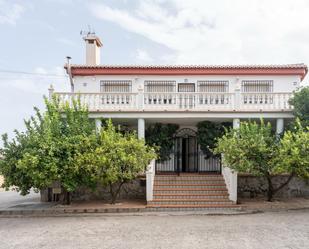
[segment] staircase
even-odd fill
[[[179,175],[156,175],[154,179],[154,185],[153,200],[147,203],[147,208],[159,211],[195,210],[216,209],[239,209],[237,205],[228,199],[228,192],[222,175],[216,174],[195,174],[183,173]]]

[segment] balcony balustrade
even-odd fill
[[[292,93],[222,93],[180,93],[176,92],[166,93],[146,93],[142,92],[134,93],[73,93],[60,92],[56,93],[62,103],[80,98],[82,104],[86,104],[90,111],[168,111],[252,111],[290,111],[292,108],[287,101],[292,97]]]

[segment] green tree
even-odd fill
[[[166,124],[156,123],[152,125],[151,125],[147,128],[145,133],[146,143],[151,146],[155,148],[158,155],[158,159],[162,161],[169,160],[170,158],[170,154],[171,154],[174,143],[173,135],[174,136],[176,131],[178,130],[179,126],[175,124]]]
[[[80,167],[85,167],[91,169],[93,179],[104,186],[108,187],[111,197],[111,203],[114,205],[123,185],[124,184],[136,178],[141,173],[145,171],[151,160],[155,158],[156,156],[154,149],[144,143],[144,141],[137,139],[136,134],[131,132],[129,133],[118,132],[110,120],[102,128],[98,136],[93,150],[89,150],[85,153],[81,153],[76,159],[76,164]]]
[[[300,118],[299,119],[302,124],[302,126],[309,126],[309,86],[299,89],[301,90],[296,92],[295,92],[293,97],[291,98],[289,102],[293,107],[293,113],[296,118]]]
[[[277,137],[273,133],[270,123],[266,124],[261,120],[261,124],[254,122],[247,122],[241,123],[240,129],[230,129],[223,137],[218,139],[217,146],[214,151],[217,153],[221,153],[224,155],[223,159],[225,164],[237,171],[243,173],[249,173],[258,176],[265,177],[268,183],[268,201],[272,200],[274,194],[288,184],[295,175],[302,176],[307,174],[303,172],[308,172],[308,156],[303,156],[309,153],[308,148],[309,141],[307,135],[303,136],[305,132],[299,130],[296,134],[290,131],[285,133],[282,140],[278,141]],[[280,173],[285,173],[289,174],[287,180],[279,186],[275,188],[273,182],[273,177]],[[305,147],[302,143],[306,144]]]
[[[38,190],[49,187],[53,182],[59,182],[63,190],[63,202],[70,203],[70,193],[74,191],[77,187],[82,185],[93,186],[94,183],[89,180],[86,167],[77,167],[74,160],[76,155],[84,152],[86,148],[83,144],[94,131],[94,124],[89,121],[87,108],[81,105],[80,101],[73,101],[71,106],[67,103],[63,105],[55,96],[50,102],[45,97],[46,112],[42,113],[35,107],[36,114],[27,121],[25,121],[26,128],[25,132],[20,132],[16,131],[16,136],[12,141],[8,141],[7,135],[3,136],[4,147],[0,151],[4,159],[0,162],[0,172],[5,178],[4,187],[16,186],[17,190],[23,195],[28,194],[31,188]]]
[[[294,175],[305,178],[309,178],[309,129],[308,125],[305,129],[297,118],[296,122],[296,126],[293,131],[286,131],[281,139],[277,157],[275,159],[275,163],[277,164],[279,172],[290,172]]]
[[[216,145],[216,143],[217,139],[223,136],[225,132],[225,129],[230,127],[233,125],[230,123],[225,122],[223,123],[218,123],[207,121],[202,121],[197,124],[197,136],[198,144],[200,145],[201,149],[206,157],[207,158],[211,157],[214,155],[213,151]]]

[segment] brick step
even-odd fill
[[[168,193],[170,194],[179,193],[194,194],[205,194],[214,193],[219,194],[227,193],[227,192],[226,188],[187,188],[155,188],[154,190],[154,194]]]
[[[165,179],[161,180],[155,179],[154,182],[155,186],[157,184],[189,184],[193,183],[198,184],[225,184],[225,181],[222,179],[201,180],[183,179],[184,180],[179,179],[171,180]]]
[[[206,175],[200,175],[184,176],[180,176],[174,175],[176,176],[166,175],[156,175],[155,178],[157,180],[223,180],[223,179],[222,175],[216,175],[212,176]]]
[[[147,204],[147,208],[166,209],[194,209],[192,210],[197,209],[239,209],[239,206],[238,206],[234,204],[203,204],[199,205],[185,204],[164,204],[166,205],[158,204]]]
[[[154,189],[161,188],[167,188],[174,189],[182,188],[180,189],[187,188],[201,189],[208,188],[219,188],[226,189],[226,185],[224,184],[154,184]]]
[[[220,204],[233,204],[232,202],[226,199],[155,199],[152,201],[148,202],[148,204],[153,205],[168,205],[172,204],[181,205],[193,205]]]
[[[174,199],[214,199],[223,199],[228,200],[228,193],[215,193],[201,194],[191,193],[193,194],[183,193],[176,193],[172,194],[168,193],[162,193],[160,194],[155,194],[153,195],[154,199],[169,199],[167,200]]]

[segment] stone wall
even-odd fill
[[[144,178],[139,178],[123,185],[118,199],[145,199],[146,201],[146,182]],[[100,186],[94,191],[90,191],[92,190],[85,188],[81,188],[74,192],[72,196],[72,200],[108,200],[110,199],[109,188]]]
[[[267,181],[261,177],[257,177],[250,175],[238,174],[238,197],[248,197],[252,198],[262,196],[267,196]],[[278,192],[276,193],[275,197],[286,197],[284,198],[293,197],[309,197],[309,180],[299,179],[301,178],[294,177],[287,186],[286,186]],[[285,182],[288,177],[287,175],[281,175],[273,178],[273,181],[276,187],[281,183]]]
[[[134,180],[123,185],[118,199],[123,199],[121,200],[130,199],[142,199],[146,200],[146,181],[144,177],[141,177]],[[109,188],[101,186],[98,186],[96,190],[94,191],[84,187],[80,187],[76,192],[72,193],[72,201],[103,200],[107,201],[110,200]],[[51,189],[44,189],[40,191],[41,195],[41,202],[49,202],[53,198]]]

